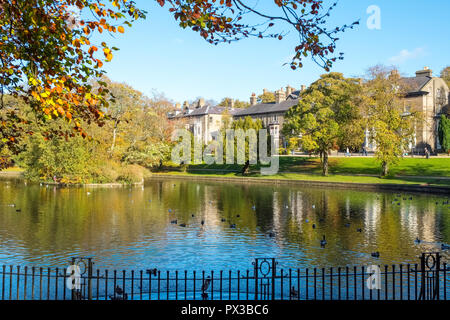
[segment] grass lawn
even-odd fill
[[[403,158],[396,164],[391,167],[391,175],[408,176],[427,176],[450,177],[450,158],[432,158],[428,159],[422,158]],[[379,175],[381,170],[379,162],[375,158],[369,157],[331,157],[329,160],[329,170],[331,174],[351,174],[374,175]],[[284,156],[280,158],[280,172],[291,173],[298,173],[321,174],[322,171],[319,157],[296,157]],[[198,170],[213,171],[241,171],[243,166],[234,164],[230,165],[226,164],[221,165],[215,164],[210,165],[202,164],[190,165],[188,170],[193,172]],[[251,170],[255,171],[260,169],[260,165],[252,165]],[[169,165],[168,169],[172,168]]]
[[[262,176],[259,174],[251,174],[245,177],[267,179],[294,180],[313,181],[335,182],[354,183],[377,184],[403,184],[418,185],[441,186],[450,187],[450,180],[414,178],[416,177],[406,178],[385,178],[361,176],[337,175],[332,174],[327,177],[317,175],[301,174],[293,173],[279,173],[279,174],[267,176]],[[243,178],[239,173],[219,173],[212,171],[181,172],[175,171],[171,171],[169,172],[160,172],[160,174],[168,174],[176,176],[201,176],[223,178],[223,177],[234,178]]]
[[[422,158],[403,158],[396,164],[391,167],[391,174],[402,176],[439,176],[450,177],[450,158],[432,158],[428,159]],[[348,158],[332,158],[330,164],[330,171],[333,173],[347,173],[370,174],[380,174],[380,163],[374,158],[368,158],[362,157],[358,158],[354,157]]]
[[[321,172],[320,159],[316,158],[302,157],[292,157],[286,156],[280,158],[280,169],[278,174],[270,176],[260,176],[259,171],[260,165],[251,166],[252,173],[249,177],[269,179],[280,179],[316,181],[381,184],[425,184],[439,186],[450,186],[450,179],[433,179],[433,177],[450,177],[450,158],[433,158],[429,159],[419,158],[404,158],[391,168],[391,176],[387,178],[379,178],[380,166],[375,158],[367,157],[352,157],[348,158],[340,157],[330,158],[330,175],[327,177],[320,176]],[[179,172],[179,168],[169,165],[159,173],[177,175],[202,176],[219,177],[242,177],[239,173],[242,169],[242,165],[197,164],[199,165],[190,165],[185,173]],[[365,175],[376,175],[374,176],[363,176]],[[426,176],[428,178],[419,178]]]

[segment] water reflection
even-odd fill
[[[450,206],[444,196],[420,194],[402,194],[298,187],[186,181],[178,180],[148,181],[144,188],[89,189],[85,188],[60,188],[26,185],[19,179],[0,180],[0,264],[20,264],[46,266],[65,266],[72,256],[93,256],[97,267],[124,269],[145,269],[155,267],[159,269],[248,269],[254,257],[277,257],[282,267],[341,266],[359,264],[417,262],[418,255],[425,250],[440,250],[440,243],[450,243]],[[320,240],[326,234],[327,246],[321,249]],[[380,251],[380,259],[371,257],[371,252]],[[416,237],[424,241],[419,244],[414,243]]]

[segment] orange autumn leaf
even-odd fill
[[[124,33],[124,29],[123,26],[119,26],[117,30],[119,31],[117,32]]]
[[[92,55],[93,53],[94,52],[98,50],[97,47],[93,46],[89,48],[88,53]]]

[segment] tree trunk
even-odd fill
[[[323,175],[326,176],[328,175],[328,154],[327,152],[323,152]]]
[[[387,176],[389,171],[389,166],[387,162],[385,160],[382,164],[382,176]]]
[[[117,128],[115,124],[113,131],[113,133],[112,144],[110,150],[110,157],[112,157],[114,151],[116,140]]]

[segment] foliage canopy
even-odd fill
[[[360,141],[363,134],[358,106],[355,99],[358,95],[360,91],[359,81],[356,79],[346,78],[340,73],[331,73],[323,75],[306,90],[302,93],[298,104],[290,109],[286,115],[283,130],[285,135],[289,137],[300,137],[300,141],[304,150],[313,153],[319,153],[323,158],[323,174],[328,175],[328,154],[330,150],[338,148],[338,141],[343,143],[342,147],[347,146],[350,142],[355,140]],[[356,130],[348,130],[352,125]]]
[[[66,130],[50,126],[41,135],[48,139],[54,136],[88,136],[82,124],[93,124],[104,125],[108,91],[106,85],[101,79],[104,74],[103,64],[113,58],[115,47],[111,47],[104,41],[93,43],[94,35],[124,33],[124,26],[130,26],[137,20],[145,18],[147,13],[137,8],[134,1],[122,0],[0,0],[0,95],[0,150],[6,145],[11,151],[17,153],[17,147],[27,126],[27,119],[21,117],[18,106],[6,106],[3,102],[3,95],[19,96],[30,107],[37,120],[42,123],[59,118],[70,124]],[[288,27],[298,34],[298,42],[295,47],[291,67],[295,69],[302,66],[303,59],[309,56],[326,70],[330,69],[334,61],[343,57],[335,52],[339,34],[358,23],[328,29],[324,26],[337,3],[325,8],[321,0],[299,0],[285,1],[273,0],[271,4],[276,10],[270,15],[243,0],[155,0],[169,10],[182,28],[191,28],[212,44],[235,41],[250,37],[282,39]],[[94,92],[90,79],[99,79]],[[251,16],[255,23],[246,23],[246,16]]]

